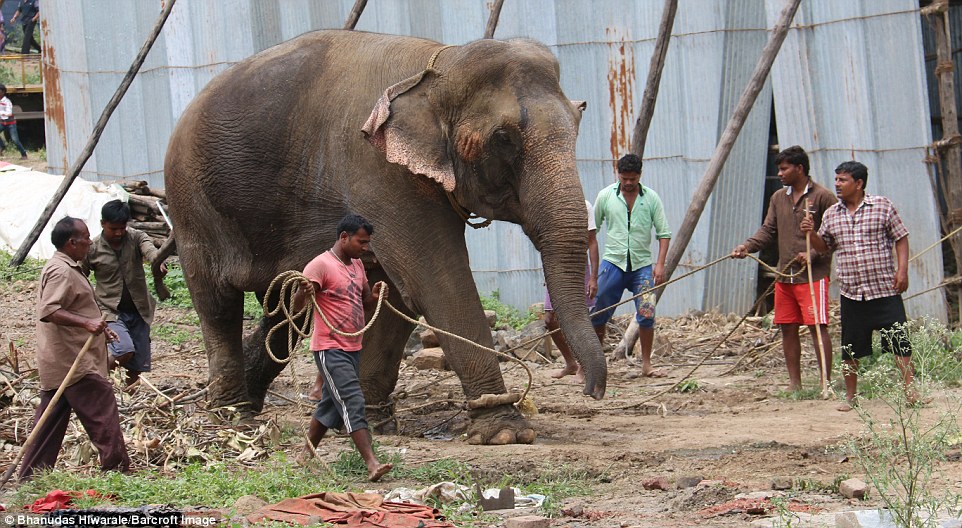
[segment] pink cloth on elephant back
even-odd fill
[[[363,301],[364,286],[367,282],[365,270],[360,259],[352,259],[351,264],[346,265],[330,251],[326,251],[307,264],[303,273],[308,279],[315,283],[315,298],[321,311],[335,328],[343,332],[350,333],[360,330],[365,325]],[[349,352],[361,350],[362,336],[349,337],[334,333],[322,319],[320,313],[314,312],[314,329],[310,345],[312,351],[339,349]]]

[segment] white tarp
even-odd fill
[[[34,171],[21,166],[0,161],[0,249],[13,253],[20,247],[63,180],[63,176]],[[114,199],[126,199],[126,192],[119,186],[94,183],[78,178],[73,183],[28,255],[33,258],[48,259],[56,251],[50,240],[50,233],[53,226],[59,219],[66,215],[82,219],[87,223],[92,238],[100,233],[100,211],[103,204]]]

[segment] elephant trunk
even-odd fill
[[[521,199],[525,214],[525,230],[541,253],[546,283],[553,307],[565,339],[583,369],[586,382],[583,392],[599,400],[605,395],[607,368],[602,347],[589,319],[586,303],[585,275],[587,260],[587,211],[579,180],[572,159],[571,169],[534,169],[537,176],[530,178],[532,189],[526,189],[521,194],[529,199]]]

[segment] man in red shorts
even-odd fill
[[[822,347],[827,367],[823,366],[819,355],[820,376],[826,375],[826,384],[831,380],[832,349],[831,340],[827,330],[828,316],[828,292],[832,253],[812,253],[812,280],[814,284],[816,306],[813,306],[806,270],[806,236],[799,226],[806,215],[806,203],[812,204],[809,211],[817,229],[825,211],[839,201],[832,192],[813,181],[809,174],[809,159],[806,152],[799,146],[792,146],[780,152],[776,157],[779,178],[785,187],[772,196],[764,222],[755,234],[733,250],[732,257],[741,258],[777,242],[779,257],[778,268],[789,277],[780,276],[776,279],[774,323],[780,325],[783,349],[789,375],[789,391],[801,391],[801,345],[798,325],[807,324],[817,351],[816,324],[821,325]]]

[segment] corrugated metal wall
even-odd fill
[[[932,142],[924,59],[917,2],[913,0],[874,0],[870,2],[838,2],[831,0],[805,0],[772,71],[779,140],[783,145],[800,144],[810,151],[813,178],[825,185],[833,185],[835,167],[843,161],[855,159],[869,167],[868,193],[886,195],[893,200],[910,232],[910,248],[917,253],[940,238],[934,195],[927,172],[925,147]],[[942,256],[938,250],[929,252],[910,264],[910,293],[938,284],[943,278]],[[913,316],[930,315],[945,320],[944,298],[940,291],[915,298],[907,303],[907,309]],[[772,7],[783,4],[778,0],[767,0],[771,22]]]
[[[162,168],[167,139],[183,109],[213,76],[242,58],[311,29],[341,27],[354,0],[180,0],[139,76],[116,112],[82,177],[95,180],[143,179],[162,187]],[[717,142],[767,39],[767,30],[782,7],[780,0],[681,0],[646,152],[644,183],[659,192],[671,224],[676,230]],[[626,153],[661,16],[661,0],[507,0],[501,15],[497,38],[530,37],[546,43],[561,60],[563,89],[570,98],[588,101],[578,144],[578,164],[586,197],[592,201],[600,189],[616,180],[612,161]],[[782,144],[796,142],[816,150],[820,179],[838,156],[838,144],[873,152],[882,144],[901,144],[886,128],[871,136],[878,141],[861,145],[849,124],[853,116],[835,111],[837,103],[822,107],[838,87],[837,72],[823,71],[811,76],[809,92],[823,94],[823,98],[790,102],[780,97],[793,98],[797,80],[788,73],[809,67],[811,49],[798,44],[799,38],[833,61],[831,50],[847,43],[842,32],[793,30],[786,45],[795,42],[794,51],[782,54],[776,76],[760,95],[676,275],[728,252],[761,222],[772,95],[774,90]],[[63,171],[80,152],[93,125],[161,11],[161,0],[44,0],[44,36],[53,53],[48,56],[48,112],[47,145],[51,171]],[[805,21],[817,10],[822,21],[850,18],[850,12],[911,11],[885,19],[907,37],[895,43],[878,43],[887,53],[892,46],[903,61],[863,79],[872,96],[857,100],[874,116],[869,125],[887,126],[875,98],[925,101],[919,26],[910,1],[858,2],[843,10],[830,0],[806,2]],[[493,227],[467,234],[477,284],[482,292],[499,290],[503,300],[522,308],[543,298],[540,258],[517,226],[497,222]],[[486,0],[379,0],[369,3],[356,29],[427,37],[454,45],[481,38],[489,9]],[[663,315],[693,309],[745,310],[754,298],[757,267],[747,262],[728,262],[670,287],[658,308]],[[901,130],[911,148],[886,155],[887,168],[873,171],[874,182],[894,181],[924,169],[912,155],[927,139],[928,110],[912,108],[907,100],[898,108],[921,113]],[[931,258],[912,270],[916,284],[941,280],[941,269]],[[794,116],[801,110],[810,115],[819,108],[818,138],[797,126]],[[912,234],[937,230],[931,215],[920,214],[910,218]],[[861,45],[851,54],[879,67],[887,55]],[[899,203],[930,205],[931,194],[916,185],[917,196],[902,192]],[[861,35],[859,19],[838,23]],[[896,74],[906,82],[891,83]],[[929,313],[945,313],[933,305]],[[921,248],[921,234],[912,244]]]

